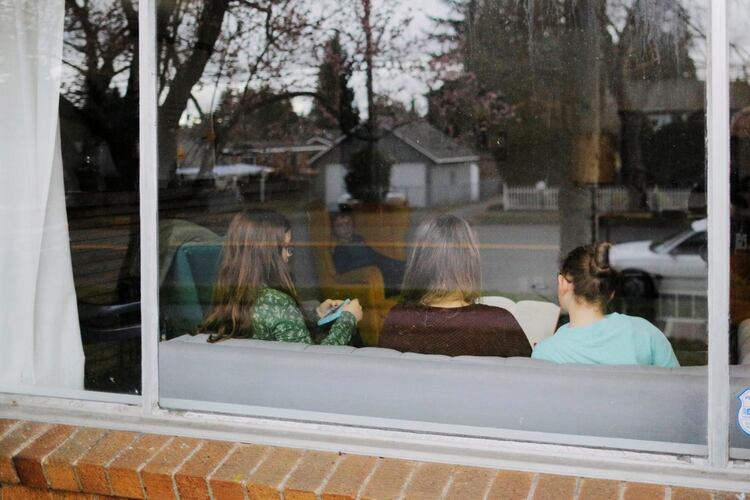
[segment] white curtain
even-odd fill
[[[68,236],[58,124],[58,110],[62,61],[64,0],[0,0],[0,385],[14,387],[30,385],[75,389],[82,389],[84,359],[79,329]]]

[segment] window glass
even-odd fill
[[[138,3],[129,0],[122,2],[100,0],[88,2],[66,2],[62,83],[60,99],[60,127],[71,254],[85,359],[85,384],[87,389],[136,394],[140,393],[140,289],[138,168],[139,164],[138,123]]]
[[[134,65],[138,33],[137,11],[133,2],[98,1],[84,2],[0,2],[0,108],[5,118],[0,135],[0,162],[2,166],[2,247],[1,256],[2,296],[3,346],[0,355],[0,383],[4,389],[25,391],[27,387],[138,393],[140,386],[140,338],[137,273],[138,243],[138,77]]]
[[[706,286],[705,106],[707,3],[698,1],[447,1],[333,0],[314,4],[289,0],[256,4],[216,2],[160,2],[158,16],[165,35],[159,37],[161,404],[214,410],[518,438],[612,445],[623,447],[701,454],[705,443]],[[351,300],[333,315],[319,318],[344,299]],[[573,250],[606,240],[607,246]]]
[[[748,239],[750,223],[748,205],[750,201],[750,108],[747,97],[750,93],[750,81],[747,76],[750,63],[747,53],[750,43],[747,33],[748,17],[748,1],[732,0],[728,5],[729,13],[730,117],[730,174],[731,188],[730,193],[731,215],[730,254],[730,338],[734,356],[729,359],[734,364],[741,365],[731,367],[730,456],[737,458],[750,458],[750,393],[750,372],[746,369],[750,361],[750,250]]]

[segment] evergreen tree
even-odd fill
[[[323,62],[319,65],[317,91],[321,102],[316,101],[311,114],[314,125],[322,129],[337,129],[346,134],[359,124],[359,113],[354,104],[354,93],[349,83],[352,73],[352,63],[341,44],[338,32],[326,43]]]
[[[689,56],[690,36],[688,15],[677,0],[632,0],[625,2],[609,0],[446,0],[454,15],[437,23],[444,29],[440,34],[449,49],[435,61],[447,69],[443,95],[452,98],[447,102],[470,102],[473,92],[493,90],[501,94],[514,111],[512,119],[505,123],[508,139],[508,160],[502,176],[511,182],[526,183],[542,179],[561,186],[561,215],[569,223],[569,229],[561,233],[561,248],[563,252],[594,237],[591,233],[592,208],[591,191],[580,187],[606,179],[614,167],[613,146],[621,129],[617,101],[624,98],[623,86],[648,76],[650,80],[695,79],[695,69]],[[476,110],[466,106],[460,113],[430,109],[430,117],[444,120],[452,130],[476,135]],[[503,125],[501,121],[490,121],[486,130],[492,131],[494,124]],[[479,141],[491,149],[493,140]],[[431,104],[439,105],[439,99],[432,99]],[[473,79],[475,86],[464,84]]]
[[[349,157],[349,167],[345,179],[347,190],[355,199],[365,202],[379,203],[386,198],[389,188],[391,169],[393,162],[372,144],[368,143]]]

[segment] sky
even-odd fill
[[[406,55],[399,60],[414,66],[423,66],[429,58],[429,53],[437,48],[425,41],[429,33],[434,30],[434,25],[429,16],[441,17],[450,13],[447,5],[441,0],[411,0],[402,3],[403,9],[409,9],[413,19],[403,39],[395,42],[406,47]],[[375,76],[375,93],[382,93],[411,107],[412,103],[419,114],[424,115],[427,111],[427,103],[424,95],[435,82],[430,82],[430,75],[422,71],[408,73],[403,71],[380,69]],[[744,54],[746,60],[750,59],[750,0],[729,0],[729,34],[730,42],[738,47],[730,52],[731,72],[733,79],[742,76],[740,52]],[[688,11],[696,29],[705,33],[708,22],[708,0],[683,0],[682,3]],[[361,111],[361,116],[366,116],[365,78],[363,72],[355,72],[351,80],[351,84],[355,91],[355,100]],[[691,54],[697,66],[699,79],[705,78],[705,41],[696,36]],[[290,77],[309,82],[309,88],[314,88],[317,68],[313,65],[288,69]],[[196,97],[204,109],[209,109],[213,96],[219,96],[221,90],[208,86],[196,92]],[[292,101],[295,111],[302,115],[308,113],[312,103],[311,99],[299,98]],[[408,48],[416,47],[418,40],[429,44],[411,52]],[[325,8],[322,3],[318,3],[321,9]],[[375,0],[376,7],[379,0]],[[664,0],[652,0],[658,2]]]
[[[427,103],[424,95],[429,89],[422,75],[415,77],[396,70],[382,70],[375,74],[375,92],[388,95],[410,107],[413,98],[417,112],[423,115],[427,113]],[[408,6],[412,19],[402,40],[396,42],[408,47],[411,40],[424,40],[427,34],[435,28],[430,16],[444,16],[450,11],[442,0],[411,0],[402,4]],[[366,116],[365,72],[355,72],[350,83],[355,92],[355,101],[361,112],[361,116]],[[213,86],[207,86],[195,92],[198,101],[203,109],[209,109],[212,101],[221,93],[221,89],[216,93]],[[436,45],[399,59],[401,63],[424,64],[429,58],[429,50],[436,50]],[[294,74],[293,78],[303,77],[309,79],[310,87],[314,89],[317,67],[303,67],[291,68],[290,72]],[[312,100],[307,98],[297,98],[292,101],[293,108],[299,114],[306,114],[311,110]],[[402,15],[407,15],[404,9]],[[189,105],[188,112],[193,107]]]

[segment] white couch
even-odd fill
[[[465,356],[453,357],[398,352],[390,349],[319,346],[245,339],[235,339],[208,345],[205,335],[179,337],[160,344],[160,388],[162,400],[187,400],[322,413],[464,426],[522,432],[544,432],[698,445],[705,444],[707,371],[705,367],[665,368],[634,366],[561,365],[525,358],[502,358]],[[732,394],[750,386],[750,366],[732,368]],[[742,433],[735,423],[738,401],[732,398],[732,442],[750,449],[750,437]]]

